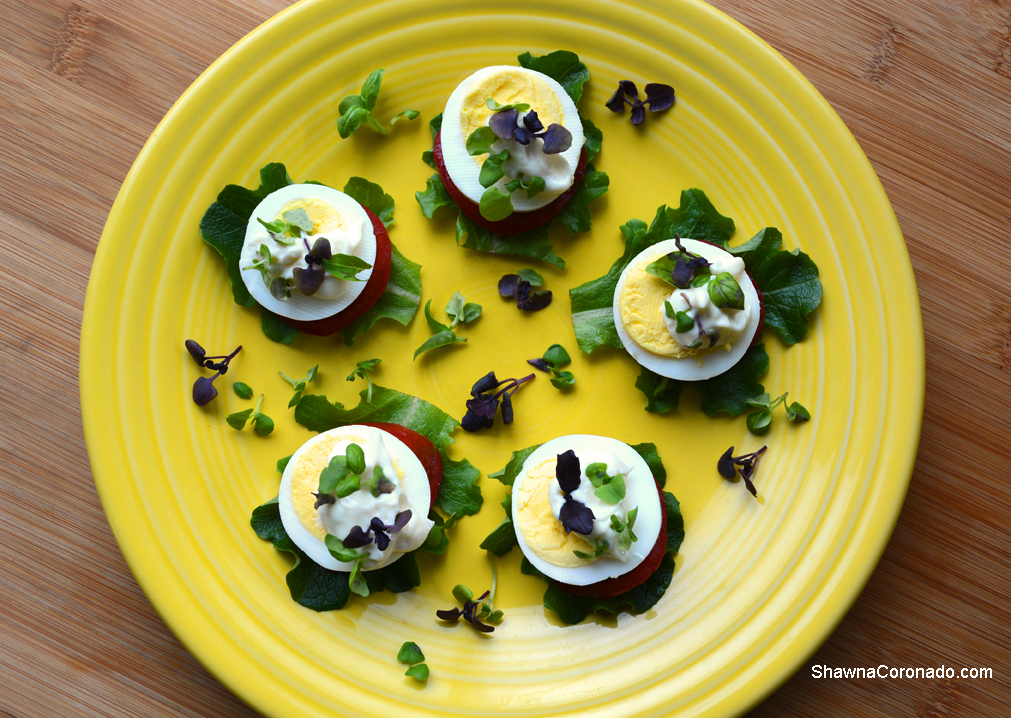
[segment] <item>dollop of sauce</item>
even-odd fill
[[[669,333],[679,345],[685,349],[690,349],[692,344],[700,339],[699,330],[700,324],[706,332],[715,330],[718,334],[718,338],[711,347],[728,346],[741,337],[748,323],[753,308],[746,301],[744,309],[720,308],[713,303],[709,293],[709,283],[701,286],[675,290],[666,298],[675,312],[685,312],[695,323],[689,331],[678,333],[676,319],[667,316],[664,304],[660,309],[660,315]],[[740,257],[728,257],[727,259],[710,262],[711,284],[720,273],[729,273],[740,284],[745,274],[745,263]],[[700,348],[710,348],[709,340],[703,336]]]

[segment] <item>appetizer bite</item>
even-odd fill
[[[379,319],[390,318],[407,325],[420,305],[420,266],[406,259],[391,242],[386,228],[393,223],[394,200],[377,185],[359,177],[351,177],[342,191],[314,182],[294,185],[283,164],[272,163],[260,170],[261,185],[254,191],[237,185],[226,185],[199,224],[202,238],[224,258],[235,302],[243,306],[261,305],[263,331],[272,340],[288,344],[301,332],[324,337],[342,331],[345,344],[352,345],[356,334],[370,329]]]
[[[590,122],[580,116],[577,105],[589,73],[573,52],[559,51],[538,58],[526,53],[519,56],[520,66],[498,65],[479,69],[461,82],[450,95],[444,111],[431,122],[434,149],[423,158],[439,173],[430,178],[426,190],[415,194],[426,218],[441,206],[454,206],[461,212],[457,221],[457,243],[472,249],[533,257],[564,267],[564,261],[552,253],[547,240],[548,224],[558,217],[571,232],[590,230],[589,203],[607,191],[608,179],[589,164],[600,148],[601,134]]]
[[[677,237],[656,244],[637,255],[622,272],[614,293],[614,321],[618,336],[627,351],[639,364],[664,377],[686,381],[702,380],[721,374],[738,362],[760,333],[762,322],[761,296],[745,269],[743,260],[712,244]]]
[[[610,437],[571,434],[513,454],[509,466],[492,476],[513,488],[503,505],[508,518],[482,543],[482,547],[500,556],[518,544],[524,556],[523,572],[539,575],[550,582],[544,603],[568,623],[578,622],[591,610],[617,611],[625,607],[637,613],[655,605],[672,579],[675,555],[683,538],[683,522],[676,499],[662,490],[666,475],[653,444],[631,446]],[[651,590],[632,592],[649,581]]]

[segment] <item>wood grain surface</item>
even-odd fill
[[[1005,0],[716,0],[716,5],[760,35],[799,68],[838,111],[870,158],[898,214],[916,273],[926,333],[927,395],[921,444],[905,507],[883,559],[855,606],[805,667],[753,712],[752,716],[1011,716],[1009,480],[1011,413],[1011,2]],[[283,0],[0,0],[0,277],[0,358],[4,375],[0,395],[0,714],[16,718],[60,716],[251,716],[255,714],[202,669],[155,613],[124,563],[96,496],[82,433],[78,392],[78,339],[89,269],[105,219],[125,174],[157,122],[196,76],[241,36],[290,3]],[[990,679],[825,680],[812,677],[812,666],[938,666],[992,668]],[[950,298],[968,295],[975,308],[966,313]]]

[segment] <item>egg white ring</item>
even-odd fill
[[[477,71],[461,82],[449,97],[443,115],[441,130],[441,140],[444,165],[453,182],[462,193],[478,205],[485,190],[479,183],[480,165],[466,151],[466,140],[460,120],[460,111],[465,97],[470,91],[470,85],[481,81],[488,75],[504,70],[516,70],[534,75],[543,80],[555,94],[563,111],[563,126],[572,134],[572,144],[569,149],[560,154],[569,165],[570,176],[574,175],[584,143],[584,138],[581,119],[574,102],[556,80],[542,73],[514,66],[491,66]],[[553,202],[559,195],[546,196],[542,193],[531,199],[527,199],[525,191],[519,190],[511,194],[512,203],[516,212],[526,212],[541,208]],[[501,190],[505,182],[501,180],[497,183]]]
[[[676,240],[670,239],[658,243],[644,250],[629,263],[621,274],[616,287],[613,300],[613,316],[618,335],[625,349],[641,365],[662,376],[682,381],[700,381],[719,375],[733,367],[744,355],[750,346],[758,329],[761,316],[761,308],[757,290],[746,272],[739,283],[745,296],[745,304],[753,309],[742,334],[733,344],[729,351],[719,347],[703,355],[701,366],[694,356],[679,358],[660,356],[639,345],[633,340],[624,326],[618,301],[622,293],[630,268],[641,264],[642,257],[648,257],[647,263],[653,261],[661,256],[678,250]],[[721,261],[733,255],[720,248],[702,241],[682,238],[681,243],[684,248],[711,261]]]
[[[373,269],[362,270],[357,276],[363,281],[345,282],[345,290],[337,297],[331,300],[310,296],[306,296],[295,290],[291,292],[292,296],[284,301],[273,298],[259,271],[241,269],[250,266],[256,257],[261,242],[251,242],[254,236],[265,231],[257,218],[272,222],[284,205],[293,200],[315,198],[327,202],[348,219],[363,218],[364,226],[357,256],[374,266],[377,252],[377,242],[370,218],[361,205],[347,194],[326,186],[310,184],[292,184],[271,193],[258,204],[250,218],[240,256],[240,271],[244,283],[252,296],[260,305],[279,316],[302,321],[312,321],[327,318],[347,308],[364,290]],[[272,249],[281,247],[269,236],[263,243]]]
[[[608,437],[589,435],[568,435],[548,441],[532,452],[523,465],[513,484],[512,519],[518,544],[526,559],[544,575],[570,585],[584,586],[626,574],[638,566],[652,550],[659,536],[662,523],[662,513],[665,509],[661,506],[655,480],[646,462],[633,448],[621,441]],[[574,450],[578,455],[581,449],[613,455],[632,470],[626,477],[627,497],[625,505],[638,510],[633,530],[638,540],[631,544],[626,563],[614,557],[600,557],[595,562],[576,568],[559,567],[545,561],[530,549],[520,528],[518,495],[527,474],[542,463],[569,449]]]
[[[335,436],[339,440],[346,438],[357,430],[379,431],[400,478],[401,489],[405,492],[412,507],[422,518],[427,518],[431,508],[431,490],[427,473],[421,462],[411,449],[398,438],[378,428],[359,425],[350,425],[326,431],[308,440],[293,454],[283,472],[278,494],[279,514],[285,529],[290,539],[310,558],[325,569],[349,572],[353,563],[339,561],[330,554],[324,542],[311,533],[302,523],[295,510],[292,495],[292,481],[295,468],[305,451],[326,436]],[[405,554],[396,554],[394,558],[384,565],[390,565]]]

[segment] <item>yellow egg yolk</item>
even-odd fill
[[[315,198],[304,198],[290,201],[283,206],[275,219],[282,219],[285,212],[300,208],[305,210],[313,224],[312,234],[318,234],[342,229],[345,223],[344,217],[328,202]]]
[[[491,74],[473,86],[463,100],[460,111],[460,119],[464,139],[468,138],[473,131],[486,124],[492,112],[486,105],[486,99],[490,97],[502,105],[524,103],[529,104],[531,110],[535,110],[544,128],[554,123],[565,125],[564,112],[556,95],[544,80],[519,68],[508,68]],[[481,155],[474,158],[478,164],[483,162],[487,155]]]
[[[305,450],[293,470],[291,488],[294,509],[302,525],[313,535],[322,541],[327,533],[318,517],[315,507],[316,496],[312,493],[318,491],[320,474],[329,463],[330,454],[339,440],[346,440],[364,445],[366,438],[349,433],[341,436],[327,435],[316,442]],[[395,459],[393,461],[397,483],[400,484],[401,471]]]
[[[574,549],[593,555],[594,548],[586,539],[575,533],[566,533],[560,521],[553,515],[549,499],[549,487],[555,476],[557,459],[548,459],[528,473],[515,497],[519,527],[525,541],[532,552],[545,561],[554,565],[567,568],[586,566],[590,561],[576,557]]]
[[[623,288],[618,300],[618,307],[623,324],[630,337],[636,344],[653,353],[664,357],[681,358],[697,356],[700,350],[683,348],[669,332],[664,320],[664,302],[674,289],[672,285],[646,272],[646,266],[663,255],[663,250],[653,254],[644,252],[634,264],[629,267]]]

